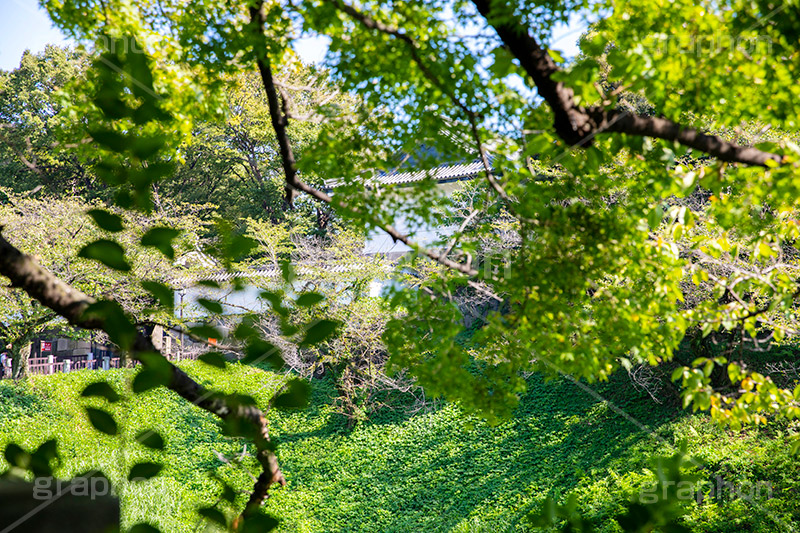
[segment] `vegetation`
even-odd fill
[[[52,48],[24,56],[19,69],[0,75],[0,186],[4,187],[0,264],[3,277],[2,331],[24,376],[24,347],[40,329],[56,327],[76,336],[98,331],[141,368],[108,375],[108,383],[78,383],[90,374],[34,381],[9,393],[23,406],[36,386],[76,387],[87,400],[66,406],[108,447],[131,455],[99,465],[137,501],[155,497],[160,481],[196,479],[169,469],[206,465],[184,452],[206,422],[163,425],[190,412],[172,393],[219,419],[220,446],[251,446],[232,475],[212,486],[198,480],[186,498],[204,522],[242,531],[292,528],[297,515],[325,494],[324,482],[396,516],[360,515],[348,509],[301,527],[425,529],[434,522],[417,484],[438,483],[437,504],[478,522],[446,524],[467,529],[521,524],[521,512],[537,526],[570,530],[681,531],[740,527],[747,517],[765,516],[780,527],[796,519],[790,500],[747,498],[748,515],[737,502],[692,505],[686,497],[706,475],[773,480],[781,491],[794,473],[787,461],[777,471],[748,470],[727,453],[738,449],[730,431],[771,438],[757,450],[797,449],[800,393],[796,363],[798,240],[797,38],[796,0],[777,7],[771,0],[672,1],[650,0],[509,1],[253,1],[240,4],[218,1],[42,0],[54,23],[78,41],[81,50]],[[62,432],[57,439],[6,445],[8,475],[39,477],[51,473],[60,455],[79,462],[90,450]],[[689,432],[686,446],[660,461],[652,494],[641,489],[644,456],[665,450],[635,443],[642,433],[604,426],[616,416],[635,421],[634,412],[671,434]],[[480,180],[448,195],[435,179],[383,184],[385,174],[466,160],[481,164]],[[181,367],[165,358],[144,330],[156,322],[213,345],[197,365]],[[472,490],[440,477],[429,453],[465,454],[479,465]],[[360,256],[362,238],[377,229],[413,250],[394,265]],[[339,461],[358,451],[362,456],[348,463],[357,473],[369,463],[390,480],[401,471],[404,505],[395,507],[396,489],[358,482],[351,488]],[[576,58],[566,61],[549,43],[555,24],[575,18],[590,21]],[[587,480],[565,466],[607,456],[619,488],[598,496],[609,477]],[[328,52],[323,66],[303,65],[293,47],[304,34],[327,39]],[[186,323],[176,306],[175,289],[201,291],[202,318]],[[231,311],[225,295],[240,293],[255,274],[259,308]],[[598,381],[608,402],[572,408],[567,385],[586,391]],[[666,423],[667,411],[680,407],[708,412],[717,429],[694,417]],[[499,458],[486,446],[486,458],[465,451],[511,440],[516,433],[523,444]],[[433,243],[415,242],[419,230],[448,223],[458,229]],[[497,488],[510,516],[495,515],[477,497]],[[353,432],[338,439],[332,436],[332,408],[345,415]],[[366,287],[389,271],[392,282],[381,300],[366,295]],[[134,507],[127,506],[124,527],[149,532]],[[398,437],[393,454],[358,443]],[[316,492],[292,498],[292,472]],[[408,412],[410,402],[420,414],[382,425],[388,411]],[[596,442],[587,455],[569,445],[580,434]],[[542,473],[559,484],[547,500],[538,488]],[[305,444],[319,449],[300,456],[320,478],[293,461]],[[709,471],[688,456],[689,450],[711,457]],[[403,444],[428,432],[426,449]],[[520,458],[542,459],[536,470],[522,466]],[[724,442],[709,448],[706,435],[720,436]],[[638,393],[619,387],[627,375]],[[181,525],[194,515],[180,507]],[[773,528],[761,517],[752,528]]]
[[[680,415],[670,406],[653,407],[644,394],[634,391],[625,375],[618,375],[596,390],[612,404],[602,403],[564,378],[545,383],[539,378],[529,379],[529,390],[511,420],[494,428],[449,403],[410,415],[402,404],[384,412],[371,423],[349,430],[330,404],[335,391],[331,380],[318,381],[310,409],[293,414],[270,414],[271,431],[281,442],[281,461],[290,484],[274,492],[267,509],[281,519],[281,531],[515,531],[532,527],[527,515],[549,496],[558,498],[572,489],[600,531],[616,531],[613,518],[620,515],[626,501],[654,479],[649,456],[671,455],[680,440],[689,440],[688,452],[698,457],[703,478],[716,485],[715,476],[723,473],[730,484],[759,480],[772,483],[772,498],[758,502],[762,508],[723,493],[718,499],[707,494],[703,504],[691,504],[687,522],[695,532],[777,531],[783,522],[794,523],[800,514],[792,493],[798,470],[777,428],[734,433],[720,429],[699,416]],[[98,467],[111,478],[123,504],[124,525],[146,520],[166,531],[194,531],[200,518],[195,509],[216,503],[220,479],[234,486],[246,486],[255,461],[246,440],[220,438],[212,416],[162,389],[121,404],[112,411],[124,421],[128,436],[112,438],[93,432],[81,414],[82,404],[101,405],[101,401],[80,399],[81,389],[101,376],[83,371],[62,376],[42,376],[18,385],[5,382],[0,389],[4,410],[0,433],[30,449],[51,437],[59,437],[64,463],[57,473],[64,478]],[[199,363],[188,363],[186,369],[202,380],[223,381],[226,392],[249,391],[263,408],[284,377],[237,364],[226,373]],[[148,481],[127,482],[127,464],[155,456],[167,465],[160,476]],[[136,432],[154,421],[168,444],[163,452],[145,452],[131,441]],[[120,394],[127,388],[126,369],[104,376]],[[649,435],[614,410],[619,407],[654,431]],[[220,505],[230,520],[232,508]],[[247,495],[238,494],[237,508]]]

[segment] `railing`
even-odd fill
[[[49,375],[60,372],[68,372],[80,370],[101,370],[115,368],[120,368],[120,357],[105,357],[97,359],[89,359],[85,356],[80,358],[75,357],[61,361],[56,361],[54,356],[46,357],[30,358],[28,362],[28,373],[31,375]],[[180,353],[166,354],[167,359],[174,362],[188,360],[197,360],[200,355],[205,352],[197,350],[192,350]],[[133,360],[133,365],[139,365],[138,361]]]

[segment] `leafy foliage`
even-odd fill
[[[410,372],[429,395],[445,397],[497,424],[510,416],[527,389],[529,371],[591,382],[609,380],[619,368],[671,364],[684,338],[725,338],[742,346],[796,341],[797,254],[800,149],[795,138],[798,95],[795,15],[779,21],[772,1],[673,1],[666,17],[662,0],[539,2],[488,1],[260,2],[245,4],[159,0],[132,5],[124,0],[52,0],[43,2],[57,26],[87,43],[100,39],[87,70],[72,53],[49,48],[42,57],[25,56],[19,70],[2,76],[0,114],[12,132],[3,149],[17,157],[3,177],[15,190],[27,189],[34,174],[68,183],[89,166],[107,204],[90,206],[97,233],[81,245],[78,256],[99,267],[104,279],[133,279],[140,268],[137,255],[157,251],[153,264],[180,257],[181,239],[195,240],[196,258],[228,271],[234,292],[242,288],[240,267],[276,267],[284,284],[260,288],[270,311],[261,323],[248,313],[231,320],[232,343],[247,363],[307,371],[309,362],[334,366],[355,385],[343,395],[354,406],[353,389],[370,390],[386,368]],[[683,387],[683,401],[735,429],[775,414],[793,421],[800,413],[800,389],[749,369],[742,357],[705,353],[671,374]],[[387,309],[364,297],[365,278],[346,284],[311,270],[320,285],[295,291],[300,281],[297,246],[286,234],[348,239],[343,226],[358,236],[380,228],[415,251],[398,265]],[[85,316],[95,319],[122,350],[134,350],[142,301],[169,321],[175,321],[167,279],[144,276],[131,283],[134,304],[104,299],[90,304]],[[252,398],[220,392],[203,405],[222,417],[227,434],[252,438],[265,476],[283,480],[272,466],[274,447]],[[378,178],[399,170],[420,170],[477,157],[488,187],[449,197],[433,178],[382,187]],[[179,201],[205,202],[220,196],[223,218],[204,212],[208,234],[196,239],[160,219]],[[151,349],[135,349],[142,366],[130,385],[136,396],[166,384],[181,393],[181,374]],[[581,41],[582,55],[571,62],[546,44],[553,27],[575,15],[597,19]],[[631,506],[625,527],[680,527],[669,501],[662,507]],[[323,35],[329,42],[324,69],[299,65],[293,50],[298,35]],[[22,301],[22,327],[4,327],[16,344],[56,317]],[[54,135],[84,139],[42,173],[35,162]],[[481,311],[480,327],[467,345],[464,307],[477,291],[498,303]],[[309,394],[305,381],[291,381],[270,399],[276,408],[303,407]],[[414,234],[447,221],[460,224],[456,236],[423,245],[413,243]],[[105,409],[86,407],[90,423],[111,438],[125,431]],[[200,515],[224,528],[237,523],[215,505],[201,507]],[[213,320],[189,328],[191,334],[228,341]],[[259,480],[241,518],[247,521],[270,487]],[[49,93],[38,86],[78,72],[80,81]],[[210,316],[225,313],[221,298],[197,299]],[[305,197],[297,200],[298,213],[285,213],[300,190],[328,205],[316,210]],[[161,470],[146,460],[129,471],[149,478]],[[205,355],[205,366],[228,371],[224,356]],[[723,366],[735,393],[713,386]],[[706,49],[700,36],[724,36]],[[480,33],[476,39],[461,38],[465,27]],[[16,461],[25,456],[21,446],[8,452]],[[110,392],[97,387],[89,391],[111,400]],[[405,221],[405,236],[392,225],[399,218]],[[559,515],[572,521],[572,504]],[[31,114],[30,102],[45,104]]]

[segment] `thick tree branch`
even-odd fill
[[[97,300],[71,287],[43,268],[31,257],[21,252],[4,238],[0,232],[0,273],[10,279],[12,287],[21,288],[28,294],[63,317],[72,325],[85,329],[108,330],[104,318],[99,316],[87,318],[83,314]],[[271,445],[265,418],[263,412],[255,406],[231,405],[199,384],[177,366],[169,362],[171,374],[167,387],[188,401],[226,421],[243,422],[258,428],[258,433],[254,440],[258,451],[258,459],[263,468],[247,508],[261,503],[266,496],[266,491],[272,483],[286,484]],[[133,355],[148,353],[158,353],[150,338],[139,332],[133,344]]]
[[[326,193],[311,186],[299,179],[295,159],[290,140],[287,133],[288,120],[279,100],[278,93],[268,57],[261,51],[257,51],[257,64],[264,88],[267,95],[268,105],[274,130],[278,140],[285,177],[287,191],[301,191],[322,202],[336,206],[342,209],[357,213],[358,209],[348,205],[340,199],[335,199]],[[390,225],[379,226],[395,240],[403,243],[433,260],[451,269],[470,276],[478,276],[478,271],[468,266],[451,260],[434,250],[422,247]],[[251,21],[255,23],[257,31],[261,36],[266,18],[262,1],[250,8]],[[291,201],[292,195],[287,192],[287,201]]]
[[[744,163],[749,165],[766,166],[767,161],[772,160],[779,163],[783,160],[781,156],[753,148],[739,145],[727,141],[717,136],[705,134],[695,129],[686,127],[666,119],[655,117],[645,117],[618,110],[604,110],[596,108],[590,108],[587,112],[598,126],[598,133],[614,132],[659,138],[672,141],[677,141],[683,145],[716,157],[719,161]]]
[[[607,110],[598,107],[586,108],[575,105],[573,90],[561,82],[556,82],[552,76],[561,70],[521,23],[511,22],[506,15],[502,22],[493,19],[491,5],[493,0],[472,0],[479,12],[495,30],[500,38],[534,82],[540,95],[554,112],[554,129],[561,138],[572,146],[589,146],[596,134],[615,132],[641,136],[648,136],[678,142],[683,145],[709,154],[722,161],[735,162],[758,166],[766,166],[767,161],[782,162],[782,156],[749,147],[743,147],[716,136],[704,134],[695,129],[686,127],[666,119],[641,116],[618,110]]]

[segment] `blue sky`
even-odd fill
[[[0,0],[0,69],[9,70],[17,67],[24,50],[29,49],[34,52],[43,50],[47,43],[63,44],[67,42],[61,32],[53,27],[45,11],[40,8],[36,0]]]
[[[53,27],[45,11],[39,7],[37,0],[0,0],[0,62],[0,69],[9,70],[17,67],[23,51],[29,49],[34,52],[42,51],[47,43],[65,44],[67,41],[61,32]],[[556,28],[553,46],[563,52],[565,57],[570,57],[577,53],[576,41],[585,26],[579,23]],[[320,62],[326,49],[324,41],[319,39],[305,39],[297,43],[296,48],[305,61]]]

